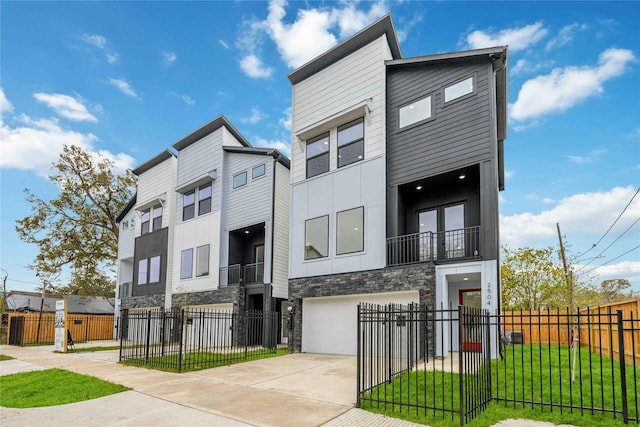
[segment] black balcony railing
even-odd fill
[[[246,284],[263,283],[264,279],[264,263],[255,263],[244,265],[236,264],[220,268],[220,287],[225,287],[229,285],[234,285],[239,284],[242,279]]]
[[[429,232],[417,233],[387,238],[387,266],[424,262],[445,261],[479,258],[479,243],[480,225],[461,229],[438,232]]]

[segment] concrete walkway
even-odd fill
[[[52,407],[27,409],[0,408],[0,423],[3,427],[14,426],[29,426],[44,423],[54,426],[131,426],[135,425],[178,426],[187,424],[195,426],[274,426],[278,427],[299,426],[354,426],[407,427],[415,424],[355,409],[355,358],[335,355],[296,354],[182,374],[169,373],[117,364],[118,350],[67,354],[53,353],[52,347],[26,347],[0,346],[0,353],[19,359],[0,362],[0,375],[37,369],[60,368],[93,376],[130,387],[132,391],[83,402]],[[79,344],[75,350],[81,351]]]

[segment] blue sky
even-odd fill
[[[0,148],[1,210],[1,266],[9,275],[7,289],[33,290],[39,283],[34,272],[25,269],[36,254],[35,248],[21,242],[14,230],[15,220],[30,214],[21,190],[27,188],[44,198],[56,197],[56,188],[45,179],[63,144],[74,144],[109,156],[121,170],[142,163],[218,115],[224,114],[254,146],[273,146],[288,154],[291,86],[286,74],[391,11],[405,57],[509,44],[509,136],[506,142],[506,190],[501,193],[501,239],[508,247],[557,245],[555,223],[559,222],[575,255],[589,250],[577,267],[578,274],[597,283],[606,278],[627,278],[640,291],[640,195],[633,198],[640,185],[640,4],[633,2],[301,2],[1,2],[0,110],[2,115]]]

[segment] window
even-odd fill
[[[140,261],[139,259],[138,272],[138,285],[142,285],[147,284],[147,275],[148,259],[141,259]]]
[[[163,210],[162,206],[157,206],[153,208],[153,231],[161,230],[162,226],[162,218]]]
[[[399,121],[398,125],[400,129],[410,125],[432,118],[432,96],[428,96],[420,100],[414,102],[399,109]]]
[[[183,194],[183,221],[194,218],[195,212],[195,190],[190,191],[190,192]]]
[[[181,262],[180,279],[187,279],[192,277],[193,252],[193,249],[187,249],[182,251],[181,256]]]
[[[329,132],[314,138],[308,141],[306,154],[307,160],[307,169],[306,176],[309,178],[329,171]]]
[[[446,103],[454,100],[474,92],[474,77],[469,77],[469,78],[444,88],[444,102]]]
[[[133,218],[129,220],[129,229],[134,229],[135,227],[135,219]]]
[[[320,258],[328,256],[328,240],[329,220],[329,216],[317,217],[319,218],[310,219],[305,222],[305,260]]]
[[[200,187],[198,191],[198,215],[202,215],[211,212],[211,206],[212,186],[213,185],[209,184],[208,185]]]
[[[196,253],[196,277],[205,276],[209,274],[209,245],[205,245],[197,248]]]
[[[340,167],[348,165],[363,159],[364,155],[364,119],[361,118],[357,120],[339,127],[338,128],[338,167]]]
[[[266,170],[266,166],[263,164],[258,166],[257,166],[252,169],[252,179],[258,178],[259,177],[265,175]]]
[[[160,280],[160,256],[156,256],[151,258],[150,257],[149,279],[149,283],[158,283]]]
[[[364,249],[364,206],[336,213],[337,214],[336,234],[337,238],[336,255],[363,251]]]
[[[238,188],[243,186],[246,185],[247,181],[247,172],[245,171],[233,177],[233,189]]]
[[[122,221],[122,230],[127,230],[129,226],[128,221],[124,221],[123,223]]]
[[[150,209],[146,209],[148,210],[143,211],[141,217],[141,234],[146,234],[150,232]]]

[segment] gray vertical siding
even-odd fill
[[[389,185],[397,185],[476,163],[493,155],[492,126],[495,126],[491,110],[490,88],[492,76],[490,63],[484,62],[479,64],[441,65],[433,65],[418,67],[388,67],[387,82],[387,170]],[[434,119],[420,125],[398,130],[398,108],[429,95],[433,96],[435,100],[433,113]],[[476,94],[444,105],[443,88],[470,76],[476,76]]]

